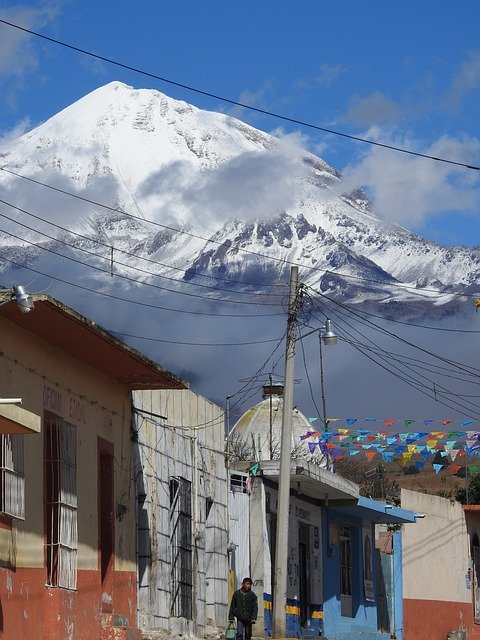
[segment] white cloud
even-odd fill
[[[33,37],[27,33],[0,23],[0,78],[21,77],[30,72],[38,68],[38,55]],[[34,30],[45,26],[54,20],[59,13],[62,1],[45,2],[36,7],[17,5],[6,7],[0,7],[0,18],[30,30]]]
[[[346,193],[359,186],[363,186],[373,198],[378,215],[385,219],[408,225],[422,224],[429,217],[449,211],[475,212],[480,206],[480,180],[477,172],[445,163],[412,156],[372,146],[358,163],[349,165],[344,169],[341,188]],[[441,158],[478,165],[480,161],[480,139],[468,138],[457,139],[444,136],[425,149],[421,149],[422,153]],[[389,139],[377,129],[368,131],[363,137],[390,142],[392,145],[414,150],[421,148],[413,139]]]
[[[450,89],[447,94],[445,101],[448,106],[452,106],[456,108],[460,107],[461,102],[474,90],[480,86],[480,51],[476,51],[470,54],[469,59],[463,62],[459,72],[453,81]]]
[[[311,141],[309,136],[303,132],[298,130],[291,132],[287,132],[281,127],[272,130],[271,134],[276,138],[275,143],[277,149],[286,155],[289,155],[290,157],[303,158],[307,149],[309,149],[311,145]]]
[[[302,154],[297,144],[298,138],[294,136],[287,136],[268,151],[260,152],[247,152],[235,157],[213,169],[199,173],[189,162],[178,162],[151,176],[142,186],[139,193],[140,197],[151,200],[150,207],[154,204],[161,192],[160,207],[162,220],[177,221],[201,221],[206,229],[233,218],[251,221],[277,215],[295,204],[302,182],[299,176],[306,176],[309,170],[301,161]]]
[[[314,79],[318,84],[323,86],[331,84],[335,80],[339,77],[346,71],[346,66],[339,64],[335,64],[323,63],[320,67],[320,74]]]
[[[268,79],[256,90],[245,89],[241,92],[237,100],[240,103],[249,106],[267,109],[268,102],[267,98],[271,95],[275,88],[275,81],[272,79]],[[247,113],[250,120],[255,116],[254,112],[239,106],[234,106],[229,109],[224,109],[224,105],[220,105],[217,110],[226,113],[234,118],[245,119]]]
[[[32,128],[32,124],[30,118],[26,117],[18,122],[11,130],[7,131],[0,132],[0,146],[5,143],[9,142],[18,138],[28,131]]]
[[[376,124],[387,122],[395,122],[399,119],[402,110],[399,105],[382,93],[377,91],[368,96],[364,97],[355,96],[351,99],[349,107],[345,115],[345,119],[352,124],[360,126],[370,126]]]

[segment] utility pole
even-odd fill
[[[269,446],[270,460],[273,460],[273,412],[272,401],[273,403],[272,396],[272,384],[273,386],[272,374],[269,374],[269,382],[270,386],[269,399]]]
[[[273,638],[286,638],[286,604],[289,524],[290,487],[291,444],[293,401],[294,364],[299,290],[298,279],[298,267],[293,266],[291,272],[287,327],[285,361],[285,372],[282,423],[280,458],[279,480],[277,508],[276,550],[273,593]]]

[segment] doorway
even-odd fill
[[[300,609],[300,620],[301,626],[305,626],[309,618],[311,599],[311,591],[310,587],[311,583],[310,571],[311,563],[311,553],[310,538],[311,528],[309,524],[299,523],[299,528],[298,532],[299,538],[299,587]]]
[[[114,479],[113,456],[113,444],[98,437],[98,479],[99,509],[99,526],[98,537],[99,541],[100,573],[102,587],[102,591],[111,595],[113,586],[114,544]]]

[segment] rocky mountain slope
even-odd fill
[[[69,266],[69,272],[82,282],[95,281],[97,286],[110,286],[110,273],[120,273],[133,279],[151,281],[157,274],[171,278],[169,287],[181,286],[176,280],[197,284],[216,283],[221,292],[209,289],[208,296],[226,296],[225,290],[261,291],[268,285],[287,282],[290,263],[302,264],[300,277],[312,290],[395,317],[450,314],[468,302],[457,294],[479,294],[480,248],[450,247],[429,242],[402,227],[382,221],[361,190],[344,195],[340,174],[319,158],[299,148],[288,136],[278,139],[227,115],[205,111],[152,90],[138,90],[116,82],[94,91],[22,137],[0,147],[0,199],[5,202],[0,208],[0,255],[7,260],[2,269],[9,271],[17,264],[46,268],[46,249],[74,257],[80,262]],[[17,177],[15,173],[87,199],[76,199]],[[82,263],[93,265],[97,270],[91,273]]]

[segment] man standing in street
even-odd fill
[[[252,626],[256,621],[258,613],[258,603],[256,594],[252,590],[252,579],[247,577],[243,579],[241,588],[234,592],[231,603],[229,613],[229,621],[232,623],[235,617],[237,620],[237,629],[236,640],[250,640],[252,636]]]

